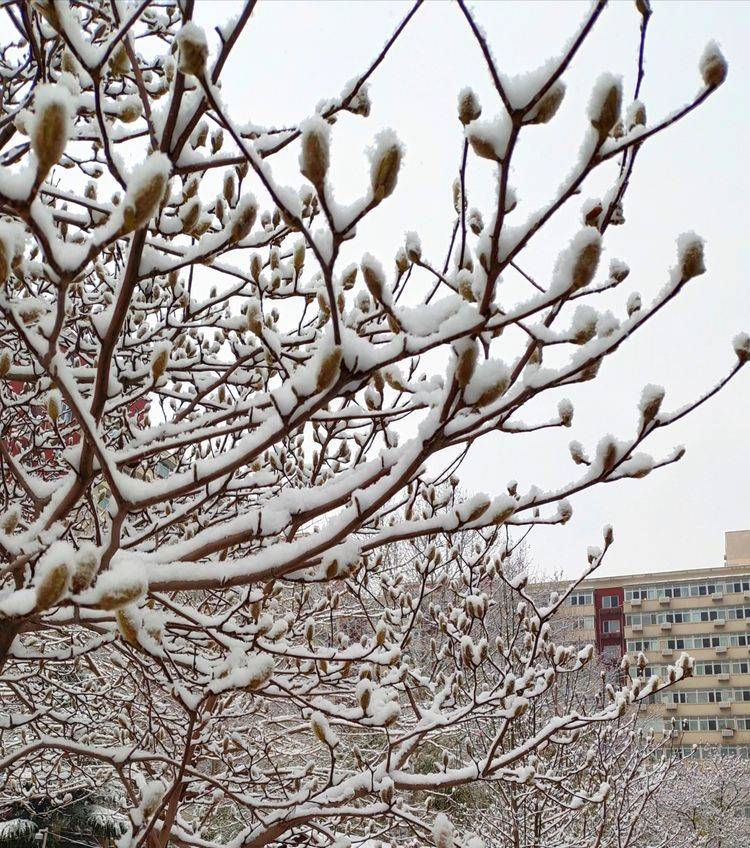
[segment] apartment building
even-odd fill
[[[727,532],[725,539],[725,564],[719,567],[588,579],[567,599],[577,641],[592,641],[604,662],[615,665],[623,654],[645,654],[649,662],[644,674],[663,674],[684,650],[695,659],[694,675],[655,698],[649,709],[649,721],[656,727],[671,727],[673,718],[677,743],[687,750],[698,744],[700,750],[719,748],[721,752],[750,757],[750,531]]]

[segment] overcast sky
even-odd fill
[[[667,387],[665,409],[679,406],[720,378],[734,361],[730,341],[739,330],[750,329],[747,140],[750,136],[750,113],[748,109],[750,6],[744,2],[656,2],[649,30],[643,98],[651,121],[691,99],[700,85],[697,62],[708,39],[717,39],[731,64],[728,82],[704,107],[642,149],[625,209],[626,225],[607,231],[606,256],[627,260],[632,274],[623,287],[601,303],[622,313],[627,294],[635,288],[649,301],[663,284],[674,260],[676,236],[691,228],[706,238],[709,269],[631,344],[605,363],[598,382],[569,393],[577,405],[573,430],[510,440],[488,439],[463,467],[460,478],[467,491],[501,492],[509,479],[552,488],[575,475],[566,444],[573,437],[592,447],[603,434],[629,437],[636,426],[635,407],[644,383],[655,382]],[[532,552],[539,567],[572,573],[583,565],[587,545],[599,543],[602,525],[612,522],[617,540],[604,574],[722,565],[724,530],[750,527],[750,372],[743,374],[712,403],[650,444],[656,456],[683,442],[688,450],[683,462],[642,479],[598,488],[574,501],[574,518],[567,527],[534,531]],[[360,229],[355,258],[368,249],[389,266],[406,230],[417,229],[427,255],[442,263],[453,214],[450,195],[462,139],[455,111],[457,91],[469,84],[479,93],[487,117],[501,108],[492,94],[486,67],[456,5],[429,1],[418,13],[371,82],[372,114],[367,121],[346,115],[334,128],[332,159],[339,200],[353,200],[368,179],[363,151],[379,128],[394,127],[408,149],[397,192]],[[402,2],[260,2],[224,77],[224,95],[238,121],[283,125],[310,115],[319,99],[336,95],[347,81],[366,67],[410,6]],[[519,218],[549,199],[574,162],[584,127],[586,102],[597,74],[607,70],[623,75],[628,96],[632,95],[640,18],[633,3],[620,0],[606,10],[566,78],[568,93],[560,112],[548,127],[530,129],[515,162],[512,180],[520,197]],[[529,71],[560,50],[589,7],[579,2],[491,2],[473,6],[505,73]],[[546,280],[556,256],[578,226],[576,203],[550,227],[526,262],[527,270]],[[481,165],[472,166],[469,178],[469,204],[488,208],[492,177]],[[197,19],[209,28],[239,10],[239,3],[198,0]],[[273,166],[284,182],[299,185],[296,152]],[[584,197],[597,195],[611,182],[611,172],[584,190]]]

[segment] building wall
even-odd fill
[[[624,590],[620,587],[605,588],[601,587],[594,589],[594,614],[597,652],[603,657],[621,657],[625,651],[625,638],[623,604],[624,600]]]
[[[669,688],[649,709],[649,721],[669,727],[674,718],[676,739],[683,745],[718,746],[746,756],[750,753],[750,561],[746,564],[728,565],[720,568],[625,576],[620,578],[597,578],[582,582],[575,591],[577,602],[569,605],[570,615],[594,629],[579,627],[576,633],[577,641],[593,641],[601,655],[643,652],[649,661],[645,674],[660,673],[684,652],[693,656],[696,672],[694,676]],[[619,598],[619,608],[603,607],[605,598]],[[604,624],[619,619],[621,632],[612,632],[612,625]]]
[[[725,561],[727,565],[750,564],[750,530],[742,530],[740,531],[729,531],[725,533]]]

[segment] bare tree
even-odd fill
[[[0,377],[0,445],[4,507],[0,537],[0,682],[7,711],[0,719],[0,792],[6,801],[112,783],[129,818],[128,845],[209,847],[224,838],[216,823],[225,820],[237,847],[432,837],[439,848],[474,840],[425,810],[431,792],[491,783],[549,786],[586,804],[606,804],[606,779],[580,781],[586,762],[558,771],[540,764],[591,726],[617,721],[633,705],[691,671],[687,656],[662,680],[624,682],[602,703],[562,710],[528,735],[523,715],[592,659],[592,650],[556,644],[550,627],[565,595],[535,602],[520,575],[506,582],[517,598],[514,630],[499,640],[482,625],[504,563],[488,552],[505,531],[567,522],[573,512],[568,498],[597,485],[644,475],[679,459],[681,451],[653,460],[641,446],[719,391],[750,357],[750,337],[739,335],[725,376],[681,410],[662,411],[663,389],[645,387],[634,433],[622,441],[604,436],[590,457],[577,442],[570,451],[583,473],[561,488],[511,483],[506,493],[460,497],[450,479],[482,436],[571,426],[574,407],[567,399],[536,424],[527,404],[553,403],[559,388],[596,380],[600,364],[660,313],[704,267],[702,239],[691,233],[680,238],[676,264],[653,303],[631,291],[622,317],[596,309],[597,296],[627,279],[624,262],[599,272],[603,237],[618,222],[639,149],[709,98],[726,77],[726,62],[713,43],[700,60],[701,87],[690,103],[650,123],[639,97],[649,4],[643,3],[635,98],[623,113],[623,84],[609,73],[599,78],[582,124],[581,152],[547,205],[515,224],[511,166],[518,141],[552,120],[565,92],[564,76],[606,5],[597,2],[562,53],[522,80],[502,74],[476,21],[464,3],[456,4],[456,23],[470,28],[495,86],[497,117],[487,121],[470,88],[458,96],[462,151],[453,188],[456,214],[443,261],[424,255],[417,234],[408,234],[390,273],[364,247],[360,264],[340,267],[364,217],[378,215],[395,190],[404,152],[394,132],[377,133],[370,154],[368,191],[348,206],[336,202],[328,173],[333,122],[369,115],[368,81],[420,9],[417,3],[369,66],[304,120],[266,126],[238,123],[225,108],[219,83],[228,57],[240,41],[255,4],[249,1],[211,40],[192,20],[194,1],[11,0],[2,6],[17,36],[0,51],[3,115],[0,119]],[[525,250],[544,236],[546,225],[600,169],[613,176],[609,192],[581,209],[583,224],[545,280],[534,280],[524,268]],[[432,537],[479,530],[480,550],[453,578]],[[495,203],[481,212],[465,203],[465,175],[487,159],[496,177]],[[412,590],[384,554],[392,544],[425,540]],[[422,669],[408,653],[429,617],[439,634],[433,666]],[[289,190],[273,176],[274,156],[299,149],[300,187]],[[588,574],[613,542],[607,529],[602,548],[590,552]],[[451,753],[466,727],[479,728],[471,745]],[[558,824],[574,826],[575,803]]]
[[[649,827],[652,834],[669,833],[669,844],[675,848],[738,848],[747,844],[750,837],[750,765],[747,760],[734,756],[722,756],[717,753],[698,757],[697,753],[683,761],[655,795],[655,803],[648,809]]]

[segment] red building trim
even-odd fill
[[[620,658],[625,652],[624,617],[624,587],[608,587],[606,588],[595,588],[594,593],[596,643],[597,652],[601,657],[611,653],[605,649],[615,647]],[[605,633],[605,623],[614,622],[619,622],[619,629]],[[617,598],[616,607],[604,606],[604,597],[612,597]]]

